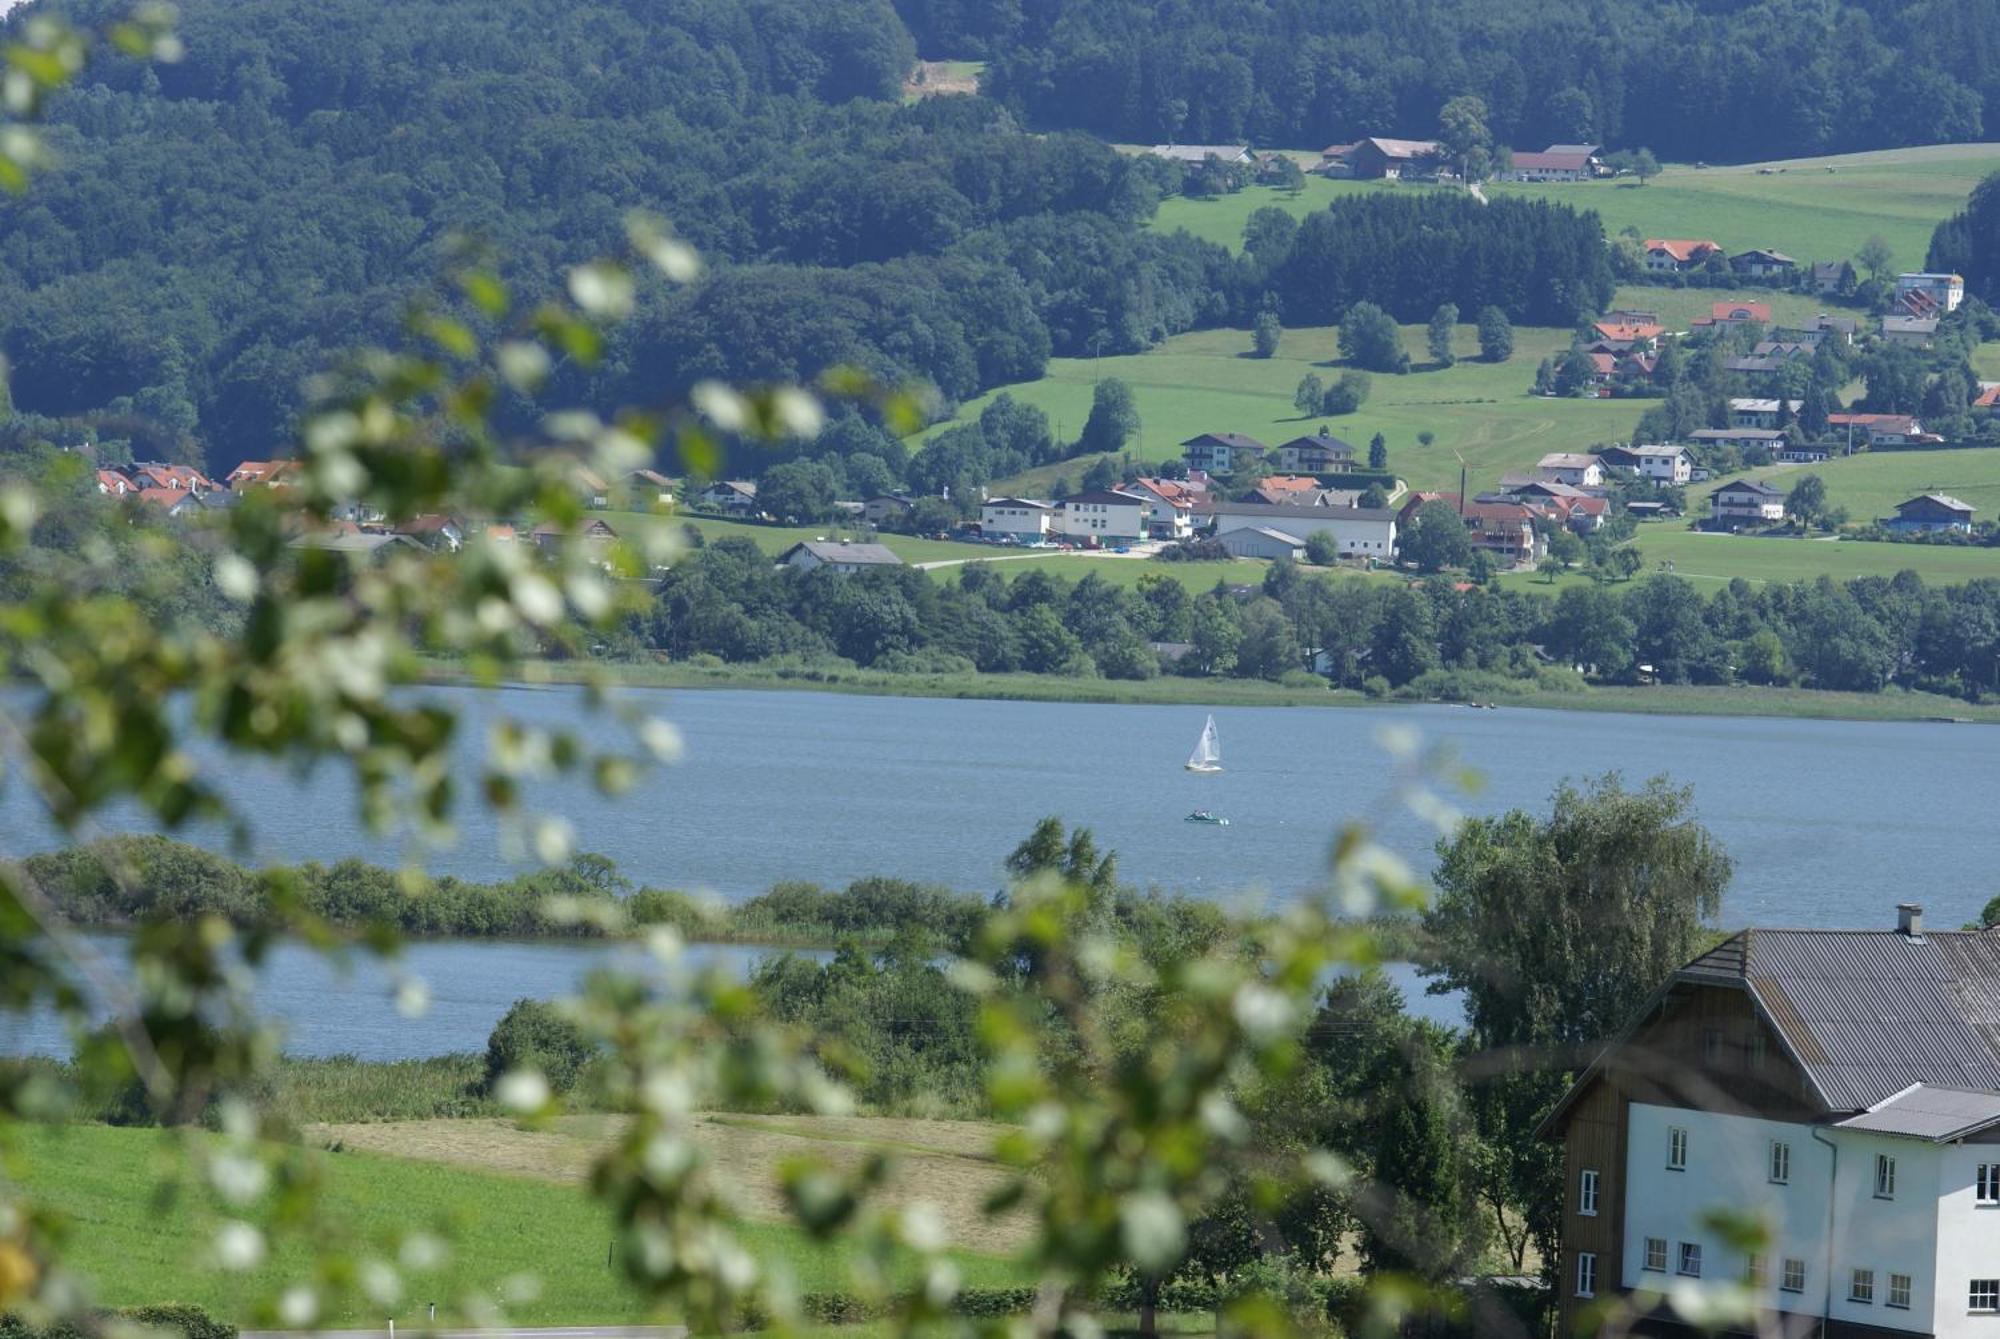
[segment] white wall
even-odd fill
[[[1975,1201],[1976,1167],[1981,1163],[2000,1163],[2000,1144],[1947,1146],[1937,1150],[1938,1241],[1935,1272],[1936,1284],[1931,1316],[1934,1334],[1942,1336],[2000,1336],[2000,1316],[1967,1313],[1969,1282],[1974,1278],[2000,1278],[2000,1205],[1978,1205]]]
[[[1771,1227],[1764,1298],[1769,1306],[1798,1314],[1821,1315],[1828,1295],[1827,1231],[1831,1150],[1814,1139],[1810,1125],[1636,1104],[1631,1105],[1627,1157],[1625,1244],[1619,1279],[1628,1288],[1691,1286],[1707,1291],[1739,1285],[1747,1262],[1703,1222],[1718,1210],[1762,1215]],[[1833,1189],[1835,1247],[1831,1261],[1832,1318],[1919,1333],[1932,1333],[1938,1226],[1939,1149],[1924,1142],[1844,1131],[1821,1131],[1839,1145],[1839,1181]],[[1875,1155],[1880,1151],[1897,1158],[1897,1190],[1892,1201],[1874,1198]],[[1677,1275],[1679,1242],[1696,1241],[1703,1246],[1703,1274],[1697,1282]],[[1874,1269],[1875,1299],[1872,1305],[1848,1301],[1850,1271],[1856,1267]],[[1791,1144],[1789,1184],[1769,1182],[1769,1147],[1774,1139]],[[1687,1170],[1666,1169],[1670,1126],[1688,1129]],[[1664,1274],[1642,1269],[1646,1236],[1666,1238],[1669,1258]],[[2000,1276],[2000,1213],[1995,1213],[1982,1246],[1990,1276]],[[1912,1276],[1911,1306],[1906,1311],[1887,1307],[1889,1274]],[[1803,1293],[1780,1292],[1785,1257],[1804,1259],[1807,1267]],[[1975,1270],[1966,1263],[1962,1280],[1945,1283],[1959,1323],[1964,1321],[1964,1286]],[[1970,1211],[1973,1157],[1964,1167],[1965,1203]],[[2000,1319],[1986,1331],[1935,1330],[1936,1334],[1987,1333],[2000,1339]],[[1962,1242],[1957,1249],[1978,1256],[1981,1246]]]

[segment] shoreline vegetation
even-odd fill
[[[461,664],[433,660],[426,665],[426,680],[435,684],[535,688],[576,684],[600,675],[623,687],[834,692],[858,695],[1090,704],[1305,707],[1446,706],[1488,705],[1565,711],[1896,722],[2000,724],[2000,706],[1973,704],[1954,697],[1893,688],[1874,693],[1769,686],[1593,685],[1551,690],[1499,675],[1463,675],[1463,696],[1371,695],[1360,691],[1242,679],[1159,678],[1147,680],[1084,679],[1031,673],[905,673],[832,665],[699,664],[683,662],[540,661],[525,680],[490,685]]]
[[[292,905],[334,934],[388,931],[412,940],[597,941],[621,920],[632,928],[669,927],[690,944],[732,945],[783,952],[800,950],[964,954],[996,904],[987,896],[896,877],[868,875],[839,890],[804,881],[782,881],[760,895],[733,903],[673,890],[634,886],[606,856],[580,853],[564,865],[492,883],[392,869],[357,859],[253,869],[224,856],[172,838],[143,834],[35,853],[16,863],[76,928],[121,934],[160,919],[218,915],[240,930],[274,929],[271,906]],[[1368,921],[1387,957],[1415,960],[1422,952],[1421,936],[1409,918],[1383,917]],[[1169,890],[1119,890],[1132,903],[1227,920],[1223,907]],[[114,879],[104,856],[131,876]]]

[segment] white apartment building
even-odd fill
[[[988,537],[1009,536],[1022,543],[1033,543],[1046,539],[1057,526],[1061,515],[1055,505],[1048,502],[1030,499],[1004,497],[988,499],[981,506],[981,533]]]

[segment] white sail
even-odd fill
[[[1221,771],[1221,757],[1218,732],[1212,713],[1207,719],[1205,726],[1194,750],[1186,764],[1188,770],[1200,772]]]

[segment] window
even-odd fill
[[[1909,1309],[1911,1302],[1912,1281],[1910,1275],[1898,1273],[1890,1273],[1888,1280],[1886,1306],[1899,1309]]]
[[[1970,1281],[1968,1309],[1977,1312],[1987,1312],[2000,1311],[2000,1279],[1975,1279]]]
[[[1747,1286],[1753,1289],[1763,1289],[1769,1282],[1767,1258],[1761,1254],[1746,1255],[1744,1281]]]
[[[1872,1304],[1874,1297],[1874,1273],[1872,1269],[1854,1268],[1851,1273],[1849,1300],[1856,1303]]]
[[[1692,1242],[1680,1242],[1679,1247],[1678,1273],[1690,1277],[1699,1277],[1701,1273],[1702,1248],[1700,1243]]]
[[[1595,1253],[1581,1252],[1577,1258],[1577,1273],[1575,1295],[1580,1298],[1594,1297],[1597,1259]]]
[[[1578,1213],[1583,1216],[1596,1216],[1598,1209],[1598,1197],[1599,1173],[1593,1169],[1583,1169],[1580,1175],[1578,1206]]]
[[[1667,1240],[1662,1238],[1648,1237],[1644,1239],[1643,1270],[1663,1272],[1667,1269]]]
[[[1803,1293],[1806,1281],[1806,1265],[1804,1260],[1799,1258],[1786,1258],[1783,1262],[1780,1286],[1783,1291],[1795,1293]]]
[[[1980,1164],[1977,1169],[1976,1202],[1983,1205],[2000,1205],[2000,1164]]]
[[[1688,1135],[1684,1127],[1669,1127],[1669,1145],[1667,1161],[1667,1168],[1671,1170],[1686,1170]]]
[[[1782,1141],[1772,1141],[1769,1150],[1769,1181],[1778,1184],[1787,1184],[1789,1180],[1789,1143]]]
[[[1884,1154],[1878,1154],[1876,1159],[1875,1188],[1874,1195],[1879,1198],[1893,1198],[1895,1193],[1896,1161],[1894,1157]]]
[[[1703,1035],[1703,1057],[1706,1064],[1713,1066],[1720,1061],[1723,1049],[1723,1034],[1718,1029],[1707,1029]]]

